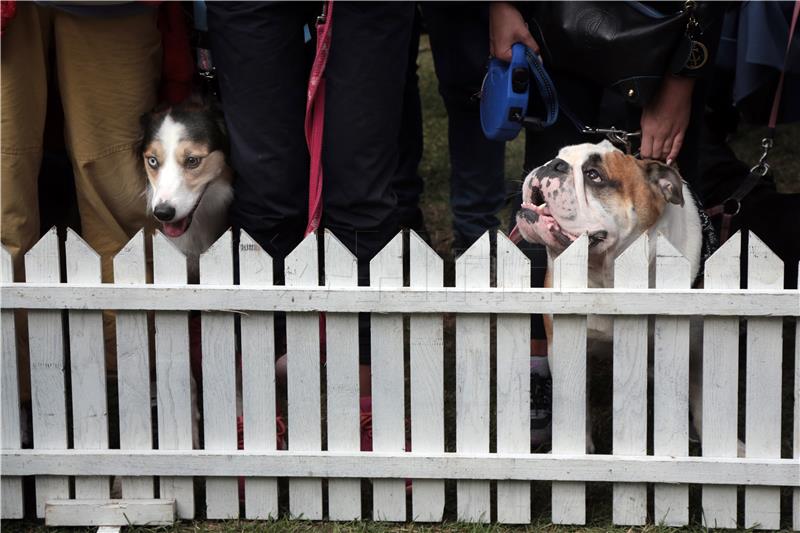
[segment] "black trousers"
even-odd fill
[[[321,11],[321,2],[209,2],[207,7],[209,32],[232,149],[231,157],[236,176],[231,216],[234,226],[245,230],[276,258],[282,258],[301,241],[307,218],[309,157],[303,130],[309,70],[315,43],[304,43],[304,25],[308,23],[314,35],[313,19]],[[333,13],[332,42],[325,75],[327,81],[323,149],[323,223],[363,262],[373,256],[396,232],[396,198],[390,183],[396,169],[402,97],[414,9],[413,3],[336,2]]]

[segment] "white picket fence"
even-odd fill
[[[272,259],[244,233],[236,252],[228,232],[200,260],[200,285],[187,285],[186,261],[162,235],[153,239],[154,284],[145,284],[145,237],[139,233],[114,259],[115,284],[100,283],[100,258],[73,232],[66,238],[66,283],[60,282],[58,237],[53,229],[25,257],[27,283],[12,283],[10,255],[2,250],[2,518],[22,516],[22,476],[34,475],[38,516],[47,501],[109,499],[109,476],[121,476],[124,499],[175,498],[179,518],[197,517],[192,477],[205,477],[207,519],[239,517],[238,476],[245,477],[244,517],[259,520],[278,515],[278,478],[288,478],[289,515],[304,519],[354,520],[362,518],[361,478],[372,479],[371,518],[388,521],[442,521],[446,479],[457,479],[457,518],[466,521],[531,522],[531,480],[552,480],[552,522],[577,525],[586,521],[586,482],[613,482],[613,523],[637,525],[648,521],[648,484],[654,484],[649,521],[684,526],[689,520],[689,484],[702,484],[702,517],[708,527],[737,528],[737,487],[745,486],[743,526],[776,529],[781,525],[780,487],[792,487],[793,529],[800,529],[800,342],[794,345],[793,458],[781,457],[783,381],[783,317],[800,317],[800,292],[783,289],[783,263],[754,236],[749,237],[748,290],[739,290],[740,238],[737,234],[706,263],[705,289],[691,290],[688,264],[662,236],[657,240],[657,289],[648,289],[648,241],[644,235],[616,261],[616,289],[587,289],[587,238],[581,237],[555,261],[554,289],[530,289],[530,262],[504,235],[498,235],[494,287],[488,233],[456,261],[456,287],[443,287],[443,262],[416,234],[409,235],[410,286],[404,286],[402,234],[371,261],[371,287],[357,287],[357,260],[329,233],[324,234],[324,285],[318,283],[317,239],[310,235],[285,261],[285,286],[272,285]],[[613,455],[586,455],[587,312],[614,317],[613,392]],[[529,454],[530,313],[553,313],[553,453]],[[704,317],[703,456],[689,456],[689,317]],[[359,452],[358,312],[371,312],[373,452]],[[28,309],[34,449],[22,448],[13,309]],[[285,310],[288,353],[288,450],[276,450],[273,312]],[[204,450],[192,450],[188,311],[202,310]],[[110,449],[101,310],[116,310],[120,449]],[[153,449],[147,311],[154,311],[158,449]],[[443,313],[455,313],[455,382],[444,382]],[[246,450],[237,451],[237,383],[235,313],[241,313],[241,398]],[[648,316],[656,316],[654,325],[652,455],[648,455]],[[747,321],[745,402],[739,405],[739,317]],[[455,393],[455,451],[446,451],[444,397]],[[320,362],[319,312],[327,313],[327,365]],[[745,410],[745,458],[736,457],[739,409]],[[404,315],[409,315],[410,376],[404,376]],[[322,391],[327,402],[326,440],[323,444]],[[491,419],[496,421],[496,452],[490,453]],[[239,255],[239,284],[234,286],[233,253]],[[490,412],[491,379],[496,379],[495,413]],[[409,382],[410,418],[405,417],[406,378]],[[489,363],[492,343],[496,346],[494,377]],[[405,452],[407,422],[413,451]],[[70,366],[65,368],[65,338],[69,344]]]

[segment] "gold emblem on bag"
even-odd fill
[[[709,55],[707,48],[703,43],[693,40],[690,53],[685,67],[690,70],[695,70],[703,67],[708,60]]]

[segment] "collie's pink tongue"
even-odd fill
[[[173,238],[181,236],[186,230],[189,224],[189,217],[186,217],[176,222],[163,223],[163,230],[166,235]]]

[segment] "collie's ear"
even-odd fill
[[[658,161],[647,161],[645,165],[645,173],[648,181],[659,189],[667,202],[682,206],[684,205],[684,200],[682,192],[683,186],[683,181],[676,168],[667,165]]]

